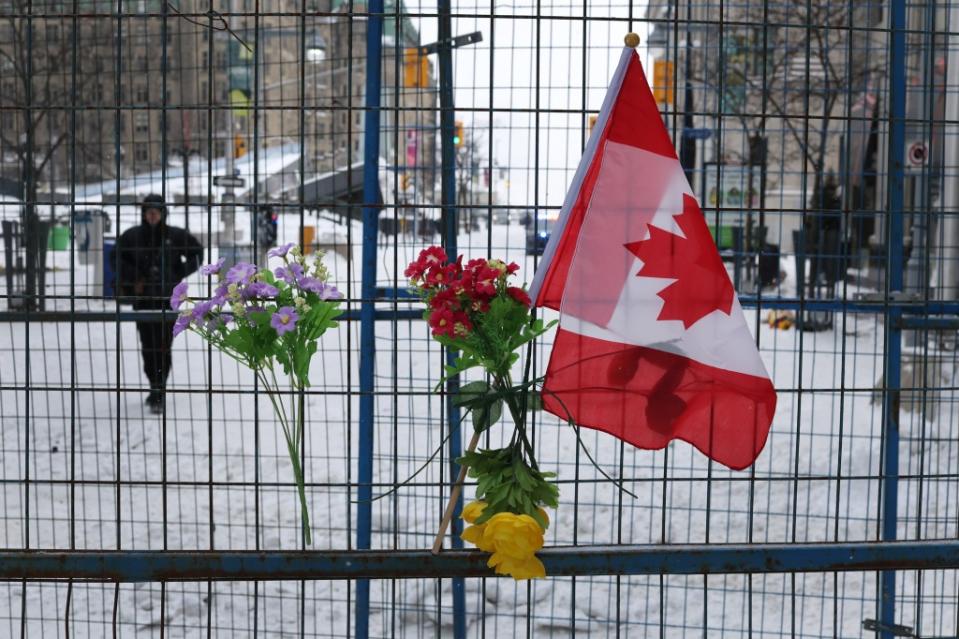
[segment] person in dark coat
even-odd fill
[[[116,245],[117,280],[122,302],[132,303],[134,310],[151,310],[170,309],[170,298],[176,285],[199,268],[203,250],[198,240],[183,229],[166,224],[167,208],[161,195],[147,195],[141,205],[141,223],[126,230],[119,238]],[[149,381],[151,390],[146,400],[152,411],[158,413],[163,410],[166,381],[172,365],[172,331],[177,314],[171,310],[168,318],[137,322],[145,373]]]

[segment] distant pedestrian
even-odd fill
[[[170,298],[176,285],[199,268],[203,250],[198,240],[183,229],[166,225],[167,208],[161,195],[147,195],[141,205],[141,223],[125,231],[119,238],[116,247],[118,285],[123,301],[132,302],[134,310],[151,310],[170,309]],[[151,389],[146,401],[152,412],[159,413],[163,411],[166,382],[172,365],[172,330],[177,314],[171,310],[167,318],[137,322],[145,373]]]
[[[278,217],[272,206],[268,205],[263,205],[256,210],[253,217],[254,221],[254,230],[258,253],[257,256],[257,264],[261,266],[266,266],[268,258],[268,251],[276,245],[278,232]]]

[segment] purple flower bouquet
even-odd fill
[[[328,273],[320,255],[309,261],[292,243],[270,250],[269,256],[283,258],[284,264],[272,271],[267,268],[259,269],[254,264],[238,263],[223,272],[225,258],[201,268],[201,274],[217,278],[214,293],[210,299],[190,299],[186,281],[176,285],[171,298],[171,307],[180,312],[174,327],[174,337],[188,329],[198,333],[219,350],[249,367],[267,393],[284,434],[298,490],[305,543],[311,544],[309,515],[305,494],[304,475],[300,460],[305,421],[301,390],[309,386],[309,371],[311,360],[317,349],[317,340],[326,330],[335,326],[342,295],[335,287],[327,283]],[[281,389],[280,379],[285,379],[290,387]]]

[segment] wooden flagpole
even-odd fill
[[[443,539],[446,531],[451,521],[456,503],[460,496],[467,472],[467,466],[461,466],[460,470],[455,483],[452,489],[451,494],[437,533],[435,537],[432,549],[432,554],[438,554],[442,548]],[[473,452],[478,444],[481,433],[475,431],[466,452]]]

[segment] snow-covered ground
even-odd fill
[[[104,549],[298,549],[298,518],[288,462],[266,399],[255,393],[252,375],[190,334],[177,339],[167,415],[162,419],[148,414],[135,327],[127,322],[11,323],[0,327],[0,547]],[[774,330],[746,309],[780,398],[768,445],[750,472],[736,473],[709,464],[686,444],[676,442],[664,451],[636,450],[600,433],[584,432],[584,442],[608,473],[625,479],[636,500],[605,483],[578,450],[572,431],[548,415],[540,418],[535,437],[542,465],[560,473],[562,506],[552,515],[547,544],[798,542],[877,540],[879,533],[881,406],[875,386],[882,373],[883,322],[869,314],[837,316],[834,330],[818,333]],[[470,636],[545,636],[712,637],[859,637],[864,618],[876,618],[877,577],[873,572],[801,575],[549,579],[527,586],[500,579],[466,581]],[[20,636],[23,609],[29,636],[63,636],[68,596],[71,636],[110,636],[114,613],[121,636],[177,636],[200,636],[210,627],[219,636],[347,636],[356,585],[320,581],[283,583],[145,584],[0,584],[0,636]],[[315,549],[346,549],[354,543],[358,405],[359,324],[347,321],[324,337],[312,371],[314,387],[308,398],[307,469]],[[431,392],[440,368],[440,351],[420,321],[381,322],[377,329],[375,494],[403,480],[428,458],[444,437],[443,398]],[[959,532],[959,423],[954,354],[936,355],[934,390],[903,402],[927,412],[903,411],[901,423],[900,539],[956,538]],[[452,622],[449,580],[374,581],[371,627],[376,636],[448,636]],[[427,548],[446,497],[436,484],[449,476],[444,455],[395,495],[373,503],[374,548]],[[957,571],[899,573],[899,620],[923,636],[956,634]],[[71,264],[69,253],[51,253],[50,307],[114,311],[115,302],[94,298],[92,267]],[[307,216],[321,238],[344,249],[327,257],[338,287],[358,297],[361,227]],[[525,228],[511,223],[460,234],[460,250],[468,256],[492,255],[518,261],[529,280],[535,263],[525,252]],[[392,286],[426,241],[380,235],[379,282]],[[299,216],[284,217],[281,238],[296,240]],[[547,338],[536,350],[535,370],[544,371],[551,344]],[[120,230],[137,216],[131,208]]]

